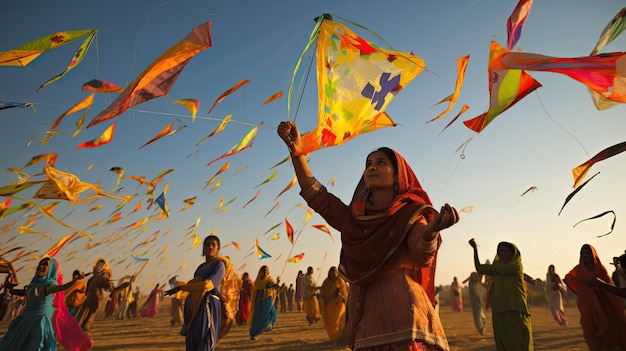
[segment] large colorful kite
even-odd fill
[[[88,124],[88,128],[92,126],[115,117],[121,114],[129,108],[155,98],[167,95],[169,91],[180,74],[185,67],[194,56],[200,52],[212,46],[212,42],[210,34],[210,22],[206,22],[193,29],[185,38],[175,45],[171,47],[148,66],[106,109],[99,114]]]
[[[316,129],[302,135],[303,148],[301,152],[306,154],[324,147],[336,146],[344,143],[358,135],[397,124],[386,114],[385,110],[393,98],[417,76],[425,67],[424,61],[419,57],[409,53],[386,50],[360,37],[342,24],[332,21],[325,14],[318,22],[316,61],[318,89],[318,124]]]

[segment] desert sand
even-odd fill
[[[94,341],[93,351],[131,350],[136,351],[161,350],[167,351],[184,350],[184,338],[179,335],[180,326],[170,326],[169,309],[169,302],[167,297],[161,304],[156,318],[123,320],[104,320],[100,316],[96,321],[91,335]],[[261,335],[260,340],[250,340],[247,326],[234,326],[226,337],[220,340],[217,350],[222,351],[278,350],[339,351],[350,350],[346,345],[339,345],[329,342],[321,321],[309,327],[303,313],[293,312],[279,313],[278,321],[273,331]],[[543,306],[531,306],[535,350],[586,350],[579,321],[579,313],[575,306],[570,305],[565,308],[571,325],[561,328],[553,319],[548,309]],[[473,323],[471,308],[467,305],[463,312],[453,312],[449,306],[441,306],[440,317],[444,326],[451,350],[487,351],[495,349],[492,332],[490,310],[487,314],[488,326],[486,335],[480,335],[476,330]],[[8,322],[3,320],[0,324],[0,337],[6,333]]]

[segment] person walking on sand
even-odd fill
[[[316,285],[313,275],[314,272],[313,267],[308,267],[307,272],[304,277],[302,285],[303,297],[303,302],[304,310],[306,314],[306,318],[310,327],[313,323],[317,323],[321,317],[318,298],[316,294],[320,287]]]
[[[492,322],[497,351],[515,350],[534,351],[531,317],[527,303],[521,254],[517,247],[513,244],[508,242],[500,242],[497,247],[497,254],[493,264],[481,264],[478,256],[477,245],[474,239],[468,241],[473,250],[474,264],[477,272],[492,277],[491,298]]]
[[[302,281],[304,277],[302,270],[299,270],[295,282],[295,301],[298,311],[298,312],[302,312],[303,308],[303,300],[302,285]]]
[[[567,294],[567,289],[565,284],[561,279],[558,274],[556,274],[554,265],[549,265],[547,274],[546,275],[546,290],[548,299],[548,303],[554,320],[561,326],[567,326],[568,322],[563,305],[563,301]]]
[[[337,268],[334,266],[329,269],[327,278],[324,281],[320,290],[321,299],[320,303],[323,322],[325,328],[331,341],[336,341],[340,339],[344,330],[346,323],[346,305],[348,294],[348,289],[344,280],[339,276]]]
[[[277,132],[290,151],[292,164],[301,190],[300,194],[311,208],[319,214],[334,228],[341,232],[342,249],[338,268],[341,275],[350,285],[346,338],[349,345],[356,350],[372,348],[442,350],[449,349],[442,325],[434,310],[436,257],[441,243],[440,232],[456,223],[459,219],[458,212],[447,203],[438,212],[433,208],[430,199],[407,162],[398,152],[386,147],[377,149],[367,155],[360,179],[348,205],[329,192],[325,186],[314,178],[303,153],[305,146],[295,122],[280,122]]]
[[[454,277],[449,290],[449,296],[451,304],[453,311],[458,312],[462,312],[463,308],[462,290],[461,283],[460,285],[456,277]]]
[[[484,295],[483,287],[482,276],[476,272],[472,272],[469,277],[464,280],[463,283],[469,282],[469,294],[472,310],[474,323],[478,331],[481,335],[485,334],[486,323],[486,319],[484,311],[484,303],[483,299]]]
[[[271,276],[268,267],[264,265],[260,268],[254,284],[253,293],[253,297],[251,307],[251,324],[249,332],[251,340],[257,340],[262,333],[271,331],[277,320],[277,313],[273,302],[277,293],[279,287]]]
[[[105,301],[105,291],[122,290],[130,283],[126,282],[116,287],[113,284],[112,279],[112,273],[107,260],[103,258],[98,258],[94,264],[92,277],[87,282],[87,290],[86,288],[87,297],[84,303],[80,306],[78,311],[76,314],[76,318],[82,329],[88,332],[92,330],[92,326],[98,312],[102,308]]]
[[[251,298],[253,290],[254,285],[250,277],[248,272],[244,272],[242,276],[242,280],[240,289],[240,293],[239,306],[236,316],[236,324],[241,325],[247,323],[250,315],[250,310]]]

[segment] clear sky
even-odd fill
[[[289,163],[274,167],[288,154],[275,132],[279,122],[287,119],[287,96],[294,68],[314,25],[314,18],[326,12],[375,44],[385,44],[365,30],[340,19],[346,19],[372,30],[399,51],[411,51],[424,59],[428,68],[393,100],[386,111],[399,125],[363,135],[341,146],[321,150],[310,155],[310,168],[323,184],[336,179],[330,190],[348,203],[362,171],[366,155],[379,146],[390,146],[406,157],[437,208],[447,202],[459,209],[474,206],[454,227],[445,231],[437,265],[437,284],[449,284],[454,276],[464,279],[473,270],[472,251],[467,241],[476,238],[481,260],[493,259],[498,241],[511,241],[521,249],[526,274],[543,279],[550,263],[563,275],[578,262],[578,251],[584,242],[595,246],[605,266],[625,250],[624,154],[595,164],[588,176],[601,172],[557,215],[573,184],[571,170],[605,148],[624,141],[626,126],[624,105],[603,111],[596,110],[585,86],[559,73],[531,73],[543,86],[493,121],[482,133],[475,135],[460,122],[484,113],[488,105],[487,61],[491,39],[506,47],[506,22],[518,1],[472,0],[414,1],[208,1],[204,0],[152,1],[56,1],[8,0],[0,2],[0,52],[58,31],[85,29],[100,30],[82,63],[58,81],[35,93],[40,84],[64,70],[81,41],[46,52],[26,67],[0,67],[0,101],[32,102],[34,110],[17,108],[0,111],[2,129],[0,187],[18,180],[6,167],[22,168],[33,155],[58,152],[57,168],[110,191],[118,176],[108,169],[121,166],[127,174],[152,178],[165,169],[174,169],[154,190],[158,196],[169,183],[166,196],[171,216],[127,233],[121,229],[158,212],[157,208],[146,209],[146,188],[127,178],[122,181],[121,195],[139,194],[122,211],[122,220],[105,226],[118,202],[106,199],[79,205],[62,203],[53,214],[81,230],[103,219],[103,224],[87,229],[95,238],[72,240],[57,256],[66,275],[76,268],[89,272],[98,256],[109,259],[115,279],[138,270],[130,255],[151,258],[138,280],[142,288],[165,282],[174,274],[189,280],[201,260],[201,245],[190,250],[189,234],[197,233],[202,240],[214,230],[240,274],[247,270],[255,278],[260,265],[269,265],[271,275],[291,284],[297,272],[313,265],[323,280],[329,267],[339,263],[340,233],[331,229],[333,239],[310,225],[326,223],[316,214],[303,225],[306,213],[297,186],[276,198],[294,174]],[[80,87],[94,77],[125,87],[150,63],[200,23],[211,21],[213,46],[194,57],[181,74],[168,95],[133,107],[118,118],[114,141],[98,148],[76,150],[77,144],[98,137],[110,123],[96,125],[72,137],[80,112],[66,117],[58,128],[63,131],[43,146],[39,141],[54,120],[89,94]],[[523,29],[519,50],[559,57],[588,56],[607,22],[625,5],[621,1],[552,0],[536,1]],[[71,230],[40,216],[30,228],[49,234],[51,239],[35,234],[21,234],[15,229],[0,234],[0,250],[20,247],[35,252],[14,262],[21,282],[30,282],[37,257]],[[312,72],[301,97],[291,99],[301,131],[312,130],[317,121],[316,81]],[[457,72],[456,59],[465,55],[471,55],[458,105],[443,119],[425,124],[447,105],[431,106],[453,92]],[[242,139],[251,126],[262,124],[252,148],[205,168],[206,163],[223,154]],[[170,122],[187,128],[138,150]],[[201,100],[200,109],[194,123],[186,109],[172,101],[186,98]],[[207,112],[218,96],[244,78],[251,82],[226,98],[207,116]],[[97,94],[87,122],[112,101],[117,94]],[[214,130],[229,113],[233,119],[226,129],[197,148],[194,144]],[[231,163],[218,188],[203,186],[227,160]],[[32,209],[3,218],[1,224],[25,225]],[[613,216],[573,224],[611,209],[618,217],[612,234],[598,239],[611,228]],[[294,246],[288,241],[284,225],[267,232],[287,217],[298,235]],[[437,135],[465,103],[470,110],[444,132]],[[273,257],[259,260],[253,250],[255,239]],[[626,42],[623,35],[605,48],[603,52],[620,51]],[[261,102],[279,90],[285,97],[263,106]],[[300,264],[284,263],[288,258],[302,252],[306,254]],[[183,212],[183,200],[196,196],[196,204]],[[29,173],[40,173],[42,163],[25,169]],[[216,211],[221,197],[226,204],[227,210]],[[28,189],[19,195],[31,198],[36,190]],[[274,180],[259,186],[276,170]],[[143,203],[143,209],[131,214],[137,203]],[[257,200],[242,208],[260,190]],[[473,140],[464,148],[458,149],[471,136]],[[241,251],[236,250],[230,241],[241,244]],[[519,196],[533,185],[537,190]],[[100,203],[102,210],[87,211]],[[5,256],[12,260],[18,250]]]

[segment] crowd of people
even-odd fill
[[[99,312],[104,310],[104,318],[151,318],[157,314],[159,302],[165,296],[171,296],[170,313],[172,326],[179,327],[187,350],[213,351],[234,324],[248,327],[250,339],[257,340],[275,327],[280,313],[299,312],[310,326],[321,321],[331,341],[348,345],[354,350],[449,350],[445,332],[438,315],[440,288],[435,288],[435,271],[438,251],[442,243],[442,231],[456,224],[460,218],[457,210],[448,204],[436,209],[406,160],[394,150],[382,147],[367,155],[363,172],[350,202],[346,204],[315,179],[302,152],[305,146],[295,122],[281,122],[277,132],[289,149],[294,170],[301,189],[300,194],[310,207],[341,233],[342,249],[338,265],[331,267],[321,284],[315,280],[313,266],[298,272],[293,282],[281,282],[281,276],[274,279],[268,266],[262,265],[253,281],[248,271],[238,276],[229,257],[220,255],[221,241],[216,235],[206,236],[202,246],[203,261],[188,280],[175,277],[169,280],[170,289],[165,291],[165,284],[156,284],[143,304],[138,305],[141,293],[135,282],[137,274],[114,280],[107,260],[101,257],[95,261],[92,273],[74,271],[70,282],[64,284],[60,266],[54,258],[46,257],[41,259],[31,283],[18,290],[16,272],[8,272],[1,295],[4,302],[9,295],[24,297],[24,307],[13,316],[6,334],[0,341],[0,350],[55,350],[57,341],[67,349],[88,351],[92,344],[89,333]],[[529,286],[539,282],[524,273],[521,250],[513,243],[503,241],[498,244],[493,262],[480,260],[475,239],[470,239],[475,271],[461,283],[455,276],[449,291],[450,307],[457,312],[463,312],[463,284],[469,282],[469,299],[477,331],[484,336],[487,325],[485,311],[490,309],[494,341],[497,350],[534,350],[532,322],[528,299]],[[626,254],[614,258],[615,274],[610,276],[593,246],[586,244],[581,247],[579,263],[561,279],[553,265],[549,265],[544,285],[547,302],[555,322],[564,327],[569,324],[563,305],[568,302],[568,291],[575,294],[585,341],[590,351],[626,351],[626,317],[624,312],[626,293]],[[0,304],[2,315],[9,310],[8,305]]]

